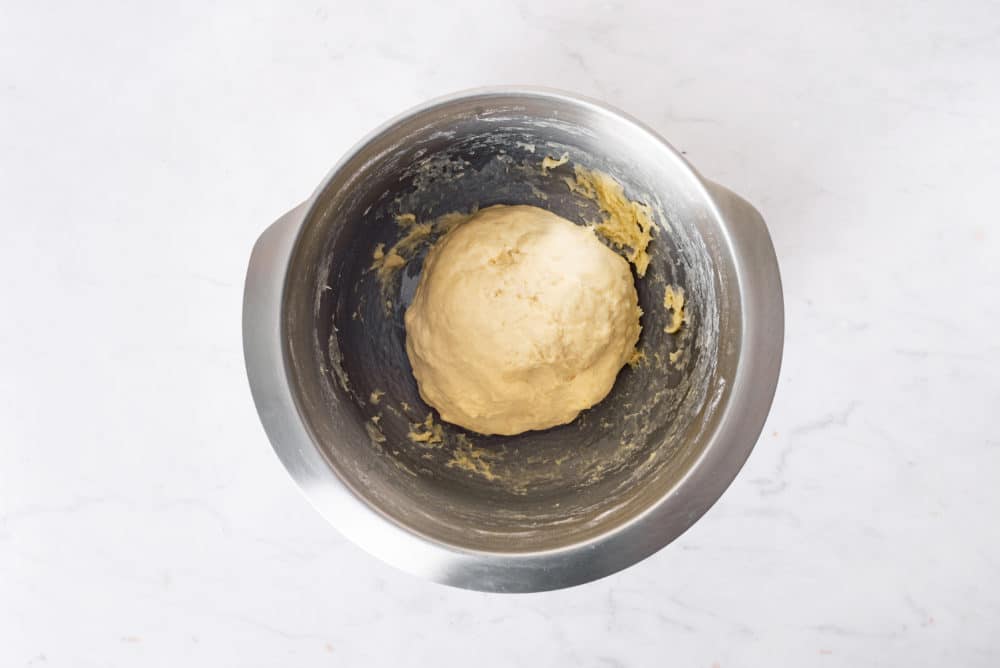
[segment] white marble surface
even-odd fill
[[[990,2],[669,2],[658,9],[614,2],[419,3],[127,2],[53,3],[15,0],[0,6],[0,665],[7,666],[802,666],[995,666],[1000,664],[1000,434],[995,417],[1000,399],[1000,231],[995,204],[1000,165],[1000,9]],[[755,202],[769,221],[783,271],[788,309],[784,372],[765,434],[738,480],[703,520],[666,550],[627,571],[581,588],[540,595],[500,596],[448,589],[393,571],[346,542],[310,508],[273,455],[259,425],[244,378],[240,339],[241,283],[251,244],[263,227],[306,195],[345,149],[377,123],[426,97],[497,82],[553,85],[606,99],[660,130],[704,172]]]

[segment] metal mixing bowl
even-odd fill
[[[466,588],[494,591],[540,591],[587,582],[631,565],[668,544],[703,515],[735,477],[759,436],[776,386],[783,340],[783,303],[776,258],[763,220],[747,202],[702,177],[659,136],[624,114],[596,102],[560,92],[532,89],[498,89],[468,92],[428,103],[387,123],[351,150],[308,200],[266,230],[254,248],[247,276],[243,325],[246,362],[254,400],[275,452],[314,504],[345,535],[386,562],[429,579]],[[642,309],[641,364],[623,369],[610,395],[567,426],[512,436],[482,436],[444,423],[441,443],[417,442],[408,436],[433,411],[420,399],[405,352],[403,314],[413,294],[430,238],[385,289],[370,266],[377,243],[391,248],[403,232],[394,217],[412,212],[419,221],[500,203],[540,205],[580,224],[601,218],[595,203],[566,187],[576,164],[603,172],[621,182],[629,198],[649,204],[657,222],[648,273],[636,282]],[[683,286],[689,322],[676,334],[665,334],[664,286]],[[542,158],[567,153],[571,161],[544,175],[539,167]],[[370,396],[375,389],[385,393],[376,404]]]

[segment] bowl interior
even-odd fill
[[[739,345],[716,272],[721,256],[712,234],[715,222],[703,189],[691,169],[643,129],[600,108],[554,99],[492,96],[428,108],[399,121],[370,140],[337,169],[316,196],[295,249],[283,303],[287,353],[300,410],[333,469],[347,485],[388,518],[423,536],[465,549],[498,552],[550,550],[586,541],[628,521],[671,492],[700,455],[716,402],[720,346]],[[512,436],[483,436],[444,422],[420,398],[405,351],[404,314],[418,282],[423,259],[438,233],[419,242],[406,266],[383,283],[372,267],[376,247],[391,248],[407,231],[395,218],[410,213],[421,223],[455,212],[466,213],[495,204],[529,204],[545,208],[580,224],[601,220],[596,203],[567,187],[577,165],[608,174],[622,184],[628,197],[650,206],[656,222],[649,269],[636,285],[643,314],[639,348],[645,359],[622,370],[609,397],[564,426]],[[687,322],[675,335],[664,332],[671,316],[662,301],[668,284],[685,289]],[[410,435],[425,433],[428,414],[441,428],[441,443],[415,440]],[[541,160],[565,154],[570,161],[543,174]]]

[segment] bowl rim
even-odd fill
[[[733,481],[755,445],[771,407],[780,371],[784,331],[783,299],[776,255],[762,217],[749,203],[704,177],[660,135],[633,117],[603,102],[557,89],[523,86],[472,88],[432,99],[385,121],[350,148],[324,178],[309,199],[275,222],[256,242],[248,268],[243,311],[244,356],[253,398],[273,449],[307,498],[335,528],[366,551],[397,568],[437,582],[469,589],[498,592],[535,592],[574,586],[610,575],[650,556],[677,538],[706,513]],[[706,446],[674,486],[657,501],[613,529],[577,543],[541,551],[511,553],[474,550],[441,542],[403,525],[372,506],[346,483],[323,455],[306,422],[291,383],[292,370],[282,318],[290,261],[319,196],[349,163],[386,132],[418,115],[474,99],[538,98],[579,107],[631,126],[645,135],[666,159],[674,160],[697,181],[730,256],[738,288],[741,351],[718,418],[706,440]]]

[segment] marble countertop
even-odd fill
[[[1000,233],[995,204],[1000,168],[1000,13],[991,2],[665,3],[659,9],[617,2],[410,3],[216,2],[52,4],[14,0],[0,10],[0,602],[0,666],[704,666],[995,666],[1000,664],[1000,433],[994,420],[1000,400]],[[489,595],[432,585],[383,565],[340,537],[307,503],[273,455],[256,417],[243,370],[240,324],[242,280],[251,244],[266,225],[306,196],[348,146],[383,120],[432,95],[502,82],[556,86],[606,100],[655,127],[707,175],[755,202],[768,220],[782,267],[787,311],[786,358],[771,417],[747,466],[718,504],[674,544],[633,568],[587,586],[538,595]]]

